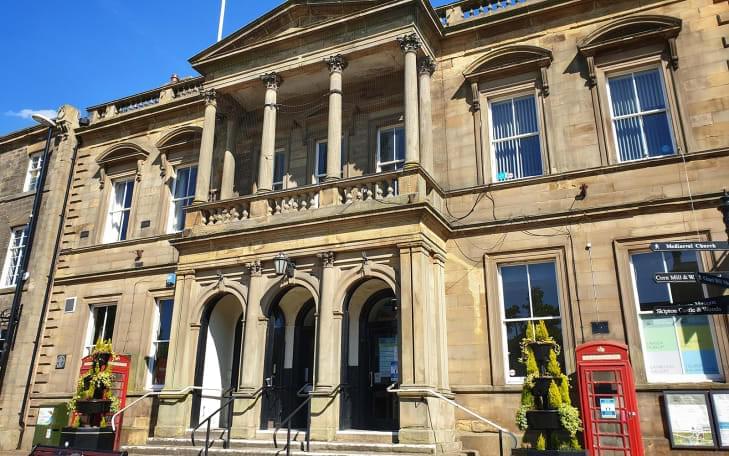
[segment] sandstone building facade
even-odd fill
[[[718,202],[729,176],[729,2],[707,0],[458,2],[435,9],[422,0],[290,1],[189,60],[202,76],[176,81],[154,90],[89,108],[90,124],[72,130],[80,142],[48,313],[25,421],[31,430],[39,405],[70,398],[82,357],[96,338],[112,338],[115,351],[132,355],[131,399],[157,389],[168,392],[157,401],[145,400],[124,413],[124,437],[129,444],[144,443],[148,436],[181,437],[220,406],[222,393],[235,397],[233,413],[214,416],[213,426],[229,428],[233,438],[270,439],[272,429],[301,403],[300,391],[311,391],[311,412],[293,416],[294,427],[311,426],[311,440],[379,439],[432,446],[448,454],[468,447],[492,455],[499,436],[425,390],[438,392],[512,430],[524,373],[518,359],[519,342],[529,321],[545,320],[562,347],[562,362],[570,375],[575,373],[575,346],[596,339],[627,344],[637,384],[640,431],[647,454],[670,453],[661,401],[663,390],[726,390],[729,344],[727,316],[653,317],[650,303],[684,301],[722,293],[710,287],[654,284],[652,273],[693,270],[726,271],[728,258],[720,252],[652,253],[651,242],[726,239]],[[51,365],[59,354],[67,358],[65,370]],[[602,322],[607,331],[593,331],[593,322]],[[289,267],[276,272],[276,259]]]

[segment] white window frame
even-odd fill
[[[285,149],[279,148],[274,151],[274,156],[272,162],[272,190],[284,190],[286,187],[286,174],[287,158]],[[278,156],[282,157],[283,163],[283,172],[281,177],[281,181],[275,181],[276,167],[276,157]]]
[[[173,310],[175,305],[173,297],[169,297],[162,297],[155,300],[155,310],[152,323],[152,333],[149,354],[148,352],[147,369],[147,379],[146,383],[149,390],[158,391],[164,388],[164,384],[157,384],[153,383],[153,378],[154,366],[157,354],[158,343],[168,343],[168,360],[169,358],[169,344],[171,339],[156,339],[159,333],[161,321],[161,313],[160,306],[162,302],[171,301]],[[172,334],[170,330],[170,338]],[[172,322],[171,318],[170,325]]]
[[[126,240],[128,236],[127,232],[122,232],[121,227],[115,236],[112,226],[113,214],[122,213],[126,212],[128,217],[127,224],[127,231],[131,228],[131,209],[133,205],[133,201],[134,195],[132,195],[132,200],[128,208],[123,207],[119,208],[115,207],[116,199],[116,190],[117,184],[124,184],[125,197],[122,200],[122,205],[126,199],[127,183],[132,181],[132,192],[134,192],[135,180],[133,177],[116,179],[111,182],[111,186],[104,233],[104,243],[111,243]]]
[[[536,322],[542,320],[560,320],[561,324],[562,338],[562,346],[565,342],[565,334],[564,321],[562,317],[562,304],[563,298],[560,291],[558,263],[555,259],[536,259],[531,261],[512,263],[505,263],[497,265],[499,302],[500,308],[499,312],[502,337],[502,352],[505,384],[523,384],[525,377],[514,377],[510,376],[508,345],[506,326],[507,323],[523,321],[528,321]],[[545,263],[550,263],[554,264],[555,270],[555,287],[557,291],[559,317],[528,317],[507,319],[505,313],[502,271],[502,267],[527,266],[527,285],[529,292],[530,315],[533,315],[533,309],[531,287],[531,276],[528,270],[529,265],[534,264],[542,264]]]
[[[179,183],[178,174],[181,170],[192,170],[193,168],[197,169],[197,164],[190,164],[192,165],[179,166],[175,167],[175,176],[172,180],[171,185],[168,187],[170,191],[170,201],[167,226],[167,233],[179,233],[184,227],[184,217],[182,221],[183,227],[178,229],[178,228],[174,226],[174,218],[176,210],[176,203],[180,201],[189,200],[191,204],[194,200],[194,193],[187,195],[190,189],[191,180],[188,178],[186,197],[176,198],[175,196],[178,183]],[[185,205],[183,202],[183,208],[189,206],[189,204]]]
[[[606,72],[604,82],[608,100],[608,112],[610,116],[609,123],[612,133],[613,141],[616,157],[618,163],[626,163],[676,155],[678,151],[671,112],[670,103],[667,92],[665,76],[659,63],[649,65],[636,67],[618,71]],[[648,150],[643,121],[643,117],[652,114],[662,113],[663,111],[666,115],[669,128],[669,134],[673,150],[672,154],[652,156],[645,155],[641,158],[630,160],[623,160],[621,154],[615,122],[622,119],[638,117],[640,124],[642,146],[646,154]],[[636,73],[646,72],[653,70],[659,74],[661,91],[664,103],[664,108],[647,111],[641,111],[634,75]],[[637,111],[636,113],[618,116],[615,116],[613,109],[612,96],[610,86],[610,79],[627,75],[628,74],[632,75],[631,79],[633,83],[633,93]]]
[[[317,173],[319,166],[320,155],[319,152],[320,145],[327,144],[327,150],[328,148],[328,141],[325,139],[315,141],[314,158],[314,166],[312,174],[312,184],[321,184],[326,176],[326,165],[325,163],[324,173],[322,174]]]
[[[487,98],[488,110],[488,125],[489,153],[491,164],[491,178],[494,183],[508,182],[536,177],[545,175],[544,144],[542,130],[541,113],[539,103],[539,98],[533,90],[513,92],[504,95],[496,96]],[[533,137],[535,136],[539,138],[539,157],[542,167],[542,173],[537,175],[517,177],[506,179],[502,181],[498,180],[498,174],[495,144],[515,140]],[[492,104],[509,100],[511,101],[512,113],[513,118],[515,118],[514,100],[533,96],[535,104],[535,111],[537,128],[537,132],[533,133],[519,134],[495,140],[494,137]],[[522,163],[519,163],[520,168]]]
[[[83,352],[83,356],[88,356],[97,342],[93,340],[94,334],[94,330],[96,322],[98,309],[109,307],[117,307],[115,303],[108,303],[110,304],[92,305],[89,306],[89,316]],[[103,335],[106,331],[106,327],[108,324],[108,312],[107,310],[101,332]],[[111,323],[115,327],[115,321]],[[116,319],[116,310],[114,318]],[[112,340],[113,338],[113,330],[112,332]]]
[[[16,285],[19,278],[20,267],[27,248],[27,225],[13,228],[10,236],[3,269],[2,278],[0,282],[1,288],[6,287],[11,287]],[[11,271],[11,265],[14,259],[18,262],[15,265],[15,271]],[[20,244],[15,246],[17,237],[20,236]]]
[[[28,165],[24,184],[23,189],[24,192],[35,191],[37,187],[43,165],[43,154],[39,152],[30,155],[28,161]],[[35,182],[33,182],[33,178],[35,178]]]
[[[393,138],[395,135],[395,130],[399,128],[403,130],[403,135],[405,135],[404,124],[395,124],[383,126],[377,129],[377,145],[376,168],[376,172],[378,173],[382,172],[382,167],[389,165],[395,165],[397,169],[395,170],[401,170],[404,166],[406,158],[399,160],[395,159],[391,161],[383,162],[381,160],[381,133],[388,130],[393,130]],[[395,148],[394,153],[394,157],[397,157],[397,151]],[[394,147],[397,145],[396,141],[393,141]],[[398,163],[402,165],[398,169],[397,167]]]
[[[684,374],[676,375],[657,375],[650,373],[644,361],[646,379],[648,383],[694,383],[723,381],[724,377],[718,348],[716,343],[717,339],[714,327],[714,322],[711,316],[707,316],[715,355],[719,373],[712,375]],[[637,277],[633,260],[633,255],[645,253],[652,253],[648,250],[637,250],[628,252],[631,277],[631,283],[638,320],[638,328],[642,353],[647,353],[641,315],[653,315],[651,311],[642,311],[640,307],[640,302],[636,280]],[[703,271],[703,266],[700,254],[696,252],[697,262],[699,271]],[[663,263],[663,271],[655,271],[658,272],[665,272],[667,268],[665,257],[665,252],[661,252]],[[668,293],[670,301],[673,302],[670,286],[668,286]],[[706,285],[702,286],[704,296],[708,295]],[[679,359],[681,359],[683,371],[683,358],[679,350]],[[673,318],[675,322],[676,316],[667,316],[661,318]]]

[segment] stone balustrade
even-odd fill
[[[442,24],[446,26],[457,24],[464,21],[479,17],[502,12],[513,7],[524,4],[528,0],[472,0],[450,5],[436,9]]]
[[[186,228],[194,229],[201,226],[206,228],[255,220],[259,223],[293,214],[308,212],[315,216],[317,210],[337,206],[352,205],[355,210],[358,204],[376,201],[402,205],[426,202],[436,210],[441,210],[444,196],[443,192],[429,175],[420,168],[419,168],[334,180],[318,185],[310,185],[277,191],[270,191],[218,201],[192,205],[186,209]]]

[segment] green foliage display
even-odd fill
[[[111,340],[104,341],[100,339],[96,343],[90,355],[93,361],[92,367],[78,379],[76,386],[76,391],[74,395],[67,405],[69,412],[74,415],[72,426],[79,427],[79,417],[77,411],[77,401],[93,400],[95,396],[100,396],[100,399],[111,401],[111,412],[114,413],[118,411],[120,406],[120,400],[111,390],[114,379],[111,369],[111,361],[117,358],[116,354],[112,350]],[[102,359],[106,359],[106,363],[101,362]],[[106,421],[102,416],[102,423]]]
[[[553,339],[549,335],[545,322],[542,320],[540,320],[537,325],[535,331],[535,337],[536,341],[543,342],[550,341]]]
[[[576,437],[577,432],[582,431],[582,423],[579,412],[574,406],[563,404],[559,407],[560,422],[565,431],[570,435],[570,441],[576,442],[577,446],[571,448],[580,449],[579,441],[578,443]]]
[[[561,372],[561,367],[557,359],[557,354],[554,350],[550,350],[549,356],[549,360],[547,364],[547,371],[551,376],[556,377],[560,377],[562,373]]]
[[[543,434],[541,433],[540,433],[537,439],[535,447],[538,450],[546,450],[546,440]]]
[[[539,372],[535,357],[531,348],[528,347],[527,346],[523,352],[524,362],[526,368],[526,372],[527,376],[534,376],[539,374]]]
[[[562,403],[567,405],[571,405],[571,400],[569,392],[569,378],[565,374],[561,374],[562,380],[560,386],[560,392]]]
[[[549,387],[548,394],[548,400],[549,404],[552,409],[558,409],[561,407],[562,403],[561,393],[554,380],[552,380]]]

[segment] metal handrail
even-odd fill
[[[509,434],[514,443],[511,449],[518,447],[518,440],[515,434],[503,427],[485,418],[480,415],[448,398],[435,390],[425,388],[399,389],[395,388],[396,384],[394,383],[385,389],[391,393],[397,393],[401,392],[408,393],[426,393],[434,397],[438,398],[489,425],[495,428],[499,431],[499,438],[500,454],[503,454],[503,433]]]
[[[199,386],[189,386],[180,390],[174,391],[162,390],[164,391],[152,391],[148,392],[128,405],[116,412],[111,418],[112,428],[115,433],[116,431],[116,418],[135,405],[147,397],[168,395],[171,396],[185,395],[194,390],[205,391],[217,391],[216,389],[206,388]]]
[[[231,395],[228,400],[196,426],[192,429],[191,438],[192,446],[196,447],[195,438],[195,433],[203,424],[207,422],[205,443],[204,448],[204,455],[208,456],[208,451],[211,446],[210,442],[211,420],[217,414],[224,408],[231,404],[236,399]],[[228,449],[230,442],[230,432],[232,415],[230,412],[227,424],[226,437],[223,443],[223,449]],[[228,394],[232,393],[237,388],[231,387],[223,392],[221,396],[221,401]]]
[[[308,388],[314,386],[310,383],[306,383],[296,393],[297,397],[306,397],[306,399],[289,414],[274,430],[273,435],[274,447],[278,449],[277,438],[277,434],[284,424],[287,424],[287,434],[286,455],[290,456],[291,426],[291,421],[293,418],[305,405],[310,404],[312,396],[313,389],[308,391],[304,394],[301,393]],[[306,443],[306,451],[310,451],[310,437],[311,415],[310,410],[307,416]]]

